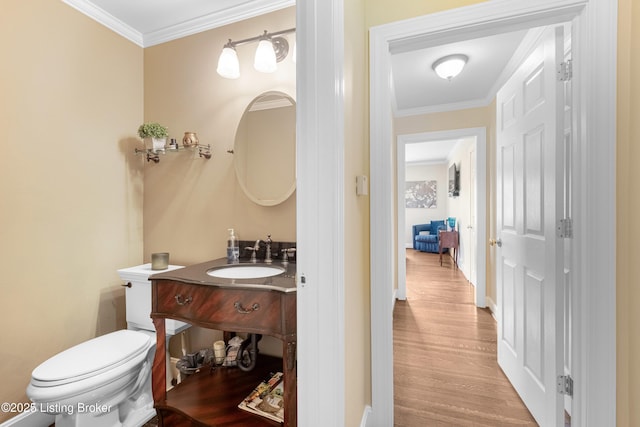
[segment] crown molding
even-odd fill
[[[295,5],[295,0],[257,0],[247,3],[219,12],[209,14],[158,30],[143,34],[102,9],[96,6],[89,0],[61,0],[65,3],[141,47],[145,48],[209,30]]]
[[[227,10],[206,15],[163,29],[153,32],[148,33],[144,35],[144,47],[148,47],[195,34],[215,28],[230,24],[295,5],[295,0],[257,0],[248,4],[243,4]]]

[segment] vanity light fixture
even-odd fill
[[[237,41],[229,40],[224,46],[218,61],[217,72],[221,77],[232,79],[236,79],[240,77],[238,56],[236,50],[237,46],[254,42],[258,42],[258,46],[255,54],[254,63],[254,67],[257,71],[265,73],[274,73],[277,69],[277,63],[285,59],[289,51],[289,45],[287,39],[281,36],[285,34],[295,32],[295,28],[270,33],[265,30],[262,35]]]
[[[450,81],[450,80],[458,75],[462,71],[468,60],[468,56],[461,54],[456,54],[443,57],[434,62],[432,66],[433,69],[439,77]]]

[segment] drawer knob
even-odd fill
[[[243,307],[241,303],[237,301],[237,302],[234,303],[234,307],[235,307],[237,312],[243,314],[248,314],[259,309],[260,307],[259,303],[254,303],[251,307],[247,309]]]
[[[191,303],[193,299],[191,298],[193,297],[189,296],[183,299],[182,295],[180,294],[176,294],[175,297],[176,303],[181,306],[187,305],[187,304]]]

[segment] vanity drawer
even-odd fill
[[[179,282],[161,280],[153,282],[153,315],[165,317],[175,317],[188,322],[230,331],[246,332],[283,335],[286,328],[284,318],[281,311],[281,297],[282,293],[269,290],[256,290],[224,288],[214,286],[187,284]]]

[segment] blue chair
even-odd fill
[[[422,252],[439,253],[439,236],[438,234],[439,230],[446,230],[445,220],[439,220],[437,221],[431,221],[430,223],[424,224],[413,225],[413,248]]]

